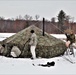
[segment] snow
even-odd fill
[[[15,34],[16,33],[0,33],[0,41],[1,41]]]
[[[64,58],[64,56],[67,58],[72,61],[76,62],[76,56],[74,58],[73,55],[65,55],[63,56],[61,56],[47,59],[45,58],[37,58],[34,60],[29,59],[31,58],[9,58],[4,56],[0,56],[0,73],[1,75],[4,74],[10,74],[8,75],[16,74],[23,75],[21,74],[27,75],[31,74],[32,75],[36,75],[40,74],[45,75],[43,74],[48,75],[49,74],[50,75],[54,75],[52,74],[59,75],[72,75],[76,74],[76,63],[73,64],[68,61],[65,59]],[[38,64],[46,64],[47,62],[51,62],[54,61],[55,62],[55,66],[47,67],[38,66]],[[4,40],[2,39],[1,38],[7,38],[15,33],[11,34],[7,33],[4,35],[4,33],[1,33],[0,35],[0,40]],[[63,34],[63,37],[62,35],[58,35],[54,34],[55,35],[51,34],[56,37],[57,35],[57,38],[61,38],[59,37],[65,38]],[[76,49],[74,49],[75,52],[75,56],[76,54]],[[31,64],[35,64],[35,66],[34,66]]]
[[[63,34],[50,34],[53,36],[60,39],[65,38],[67,37]]]

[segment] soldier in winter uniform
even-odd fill
[[[36,57],[35,49],[37,44],[37,36],[34,32],[34,30],[29,31],[31,32],[30,42],[29,43],[32,56],[32,59],[35,59]]]
[[[72,30],[71,32],[70,30],[69,34],[67,33],[65,33],[66,37],[67,37],[66,42],[66,47],[69,47],[70,49],[71,54],[74,54],[73,47],[74,45],[75,47],[75,35]]]

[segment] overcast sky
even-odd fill
[[[63,10],[66,14],[71,16],[72,18],[73,16],[75,21],[76,17],[76,1],[74,0],[0,0],[0,16],[2,16],[6,18],[15,18],[19,15],[22,15],[22,17],[27,14],[34,17],[36,14],[40,15],[40,19],[41,18],[45,17],[47,19],[51,19],[53,17],[57,17],[58,14],[60,10]]]

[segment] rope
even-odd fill
[[[51,23],[53,26],[63,33],[64,33],[64,32],[52,23]]]
[[[35,25],[39,23],[41,21],[39,21],[33,24],[30,25]]]

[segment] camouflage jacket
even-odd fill
[[[67,38],[68,39],[66,40],[71,42],[72,43],[70,44],[75,43],[75,35],[73,34],[65,34]]]

